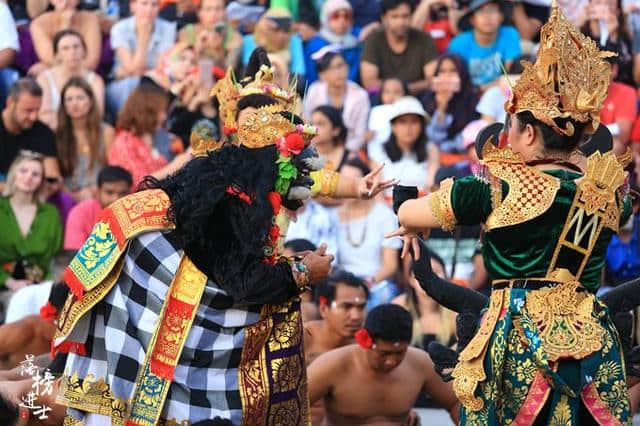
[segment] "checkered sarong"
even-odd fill
[[[76,374],[81,379],[93,374],[93,379],[103,379],[109,385],[114,398],[129,401],[133,398],[138,374],[143,364],[148,346],[159,319],[159,315],[183,253],[172,232],[149,232],[132,239],[125,255],[124,265],[118,281],[106,296],[80,320],[69,337],[70,341],[85,342],[86,357],[70,352],[65,369],[65,375]],[[235,424],[242,423],[242,405],[238,383],[238,371],[245,337],[244,328],[260,320],[260,307],[234,306],[231,297],[210,280],[206,287],[174,375],[161,417],[165,420],[188,421],[192,424],[218,417],[231,420]],[[86,425],[111,424],[107,416],[84,412],[70,408],[68,413],[77,419],[83,419]]]

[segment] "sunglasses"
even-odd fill
[[[352,12],[341,10],[343,11],[338,11],[334,12],[329,15],[329,19],[332,20],[345,19],[343,20],[351,21],[353,17],[353,16]]]

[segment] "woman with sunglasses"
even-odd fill
[[[29,151],[23,151],[16,157],[9,170],[6,187],[0,200],[0,227],[2,234],[0,241],[0,289],[7,289],[12,292],[0,291],[0,302],[8,301],[8,296],[14,291],[48,277],[50,261],[62,246],[62,228],[60,216],[54,206],[43,202],[44,180],[43,155]]]
[[[353,34],[353,12],[352,7],[347,0],[329,0],[324,3],[321,12],[321,28],[319,32],[306,43],[305,50],[306,76],[309,84],[317,80],[319,72],[316,67],[314,55],[323,48],[330,45],[336,49],[340,49],[345,60],[349,66],[348,78],[353,81],[357,81],[359,74],[359,68],[361,48],[358,42],[358,38]]]

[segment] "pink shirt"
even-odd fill
[[[137,188],[140,182],[147,176],[161,169],[167,164],[167,160],[153,148],[132,133],[127,131],[122,130],[117,133],[116,138],[111,147],[108,153],[108,163],[112,166],[119,166],[130,172],[133,178],[133,188]]]
[[[89,199],[79,203],[72,208],[68,216],[65,229],[64,246],[64,250],[78,250],[90,235],[93,227],[97,221],[97,217],[102,210],[100,203],[95,199]]]

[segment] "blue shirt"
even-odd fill
[[[477,86],[489,83],[498,78],[503,72],[500,64],[509,61],[517,59],[521,55],[520,46],[520,38],[516,28],[509,26],[500,26],[495,42],[490,46],[481,46],[476,42],[473,30],[467,31],[455,37],[449,44],[448,51],[457,54],[463,58],[468,65],[472,81]]]
[[[640,216],[634,216],[632,220],[634,221],[633,226],[632,237],[630,241],[625,243],[616,235],[613,236],[608,247],[606,255],[606,265],[611,279],[616,283],[620,283],[637,278],[640,274],[640,251],[638,239],[638,234],[640,226]]]
[[[305,55],[306,79],[309,85],[318,79],[318,75],[315,62],[311,57],[311,55],[326,46],[330,44],[327,40],[320,36],[316,35],[307,41],[304,51]],[[361,43],[351,48],[341,50],[342,55],[349,66],[349,70],[348,79],[355,82],[359,82],[359,70],[361,50]]]
[[[289,67],[289,72],[296,75],[305,76],[306,72],[303,46],[302,41],[299,35],[293,34],[290,39],[289,46],[289,50],[291,57]],[[245,66],[248,64],[251,54],[256,47],[255,41],[253,35],[251,34],[243,36],[242,55],[242,62]]]

